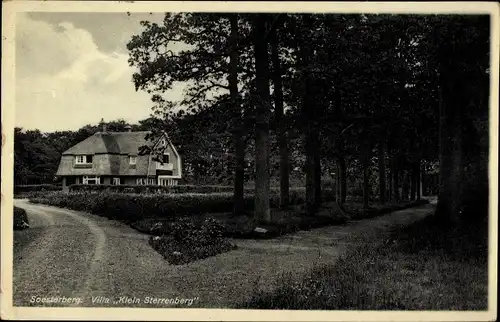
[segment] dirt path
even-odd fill
[[[172,303],[167,302],[162,304],[145,303],[153,298],[164,299],[187,299],[180,307],[229,307],[235,303],[246,300],[256,288],[270,290],[274,288],[277,277],[285,272],[300,274],[316,265],[334,262],[351,243],[360,243],[359,237],[380,238],[392,227],[407,225],[426,216],[435,206],[430,205],[399,211],[377,218],[350,223],[346,225],[328,227],[301,232],[271,240],[233,240],[238,246],[237,250],[181,266],[170,265],[148,245],[146,236],[121,223],[94,215],[47,206],[31,204],[25,200],[15,200],[16,206],[26,209],[31,225],[30,229],[16,233],[16,238],[24,238],[29,241],[27,246],[14,250],[14,306],[42,305],[30,303],[33,297],[48,298],[55,296],[80,299],[81,303],[63,304],[42,304],[46,306],[75,306],[98,307],[106,306],[131,307],[172,307]],[[100,304],[94,301],[100,296]]]

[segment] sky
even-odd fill
[[[147,20],[160,22],[164,14],[134,13],[89,13],[69,13],[30,12],[16,14],[16,107],[15,126],[27,129],[38,129],[44,132],[60,130],[76,130],[87,124],[97,124],[102,118],[106,121],[112,121],[120,118],[132,123],[148,117],[151,112],[152,103],[149,94],[141,91],[136,92],[132,80],[134,68],[129,66],[126,45],[132,35],[141,33],[140,20]],[[178,99],[182,98],[182,90],[178,88],[169,94],[169,98]]]

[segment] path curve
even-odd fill
[[[239,249],[209,258],[178,266],[170,265],[147,244],[148,236],[138,232],[122,223],[86,213],[31,203],[17,199],[15,205],[27,211],[31,228],[15,234],[24,235],[38,233],[27,246],[14,253],[14,306],[34,306],[137,307],[173,307],[172,303],[166,302],[158,304],[151,303],[151,299],[186,299],[179,307],[227,307],[247,299],[256,288],[268,291],[276,287],[275,280],[283,273],[301,274],[317,265],[334,263],[350,244],[359,243],[359,236],[381,238],[391,227],[407,225],[428,215],[434,208],[433,204],[399,211],[383,216],[342,225],[304,231],[270,240],[234,240]],[[54,296],[80,299],[81,303],[58,304],[50,303],[32,303],[33,299],[49,298]]]

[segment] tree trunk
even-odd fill
[[[416,167],[416,172],[417,170],[416,177],[416,181],[417,185],[416,190],[416,199],[417,201],[421,200],[422,195],[422,191],[421,172],[421,166],[419,161],[418,163],[418,167]]]
[[[397,157],[393,155],[391,165],[392,182],[393,194],[393,200],[398,203],[400,201],[399,186],[399,175]]]
[[[369,171],[370,149],[369,144],[365,143],[362,148],[362,154],[361,158],[363,170],[363,206],[366,210],[369,206],[370,193],[369,176]]]
[[[410,182],[410,200],[413,201],[416,199],[417,182],[418,164],[416,162],[412,164]]]
[[[314,166],[314,197],[315,209],[318,209],[321,205],[322,200],[321,183],[321,164],[320,147],[320,143],[319,134],[316,128],[314,134],[313,158]]]
[[[273,71],[274,98],[275,106],[275,118],[277,129],[277,136],[280,158],[280,207],[283,208],[287,207],[289,203],[289,161],[287,141],[287,135],[286,126],[284,122],[284,111],[281,67],[279,55],[279,41],[277,31],[274,27],[270,33],[271,50],[272,64],[274,68]]]
[[[340,180],[339,175],[340,169],[338,159],[335,165],[335,201],[340,204]]]
[[[388,183],[389,184],[388,191],[388,200],[392,201],[393,200],[392,195],[393,188],[391,187],[393,186],[392,183],[393,182],[392,177],[392,173],[391,166],[389,166],[390,170],[389,168]]]
[[[307,130],[305,146],[306,158],[305,170],[306,174],[306,209],[308,214],[311,215],[316,212],[315,189],[315,161],[313,153],[313,144],[311,136],[311,129]]]
[[[340,204],[343,205],[346,201],[346,164],[345,159],[343,155],[339,155],[339,170],[340,190]]]
[[[456,94],[461,92],[455,92],[450,84],[453,80],[449,80],[440,82],[442,88],[442,97],[440,100],[440,143],[439,188],[438,203],[436,213],[443,220],[456,225],[459,221],[461,194],[460,185],[462,181],[462,137],[460,121],[460,105],[463,102],[457,101]]]
[[[379,154],[378,158],[379,166],[379,199],[381,204],[384,204],[386,201],[386,176],[385,155],[385,144],[386,144],[384,139],[381,139],[379,143],[379,150],[378,148]]]
[[[302,122],[306,123],[305,130],[305,144],[306,162],[305,166],[306,178],[306,210],[309,215],[314,214],[317,209],[318,201],[316,200],[317,176],[316,172],[318,168],[316,159],[319,151],[316,153],[318,139],[317,134],[316,121],[315,113],[317,108],[312,93],[312,87],[310,73],[308,69],[311,55],[310,46],[306,39],[300,39],[299,44],[299,51],[301,66],[303,69],[304,90],[301,111]],[[311,25],[311,18],[305,15],[304,20],[304,28],[307,32]]]
[[[229,86],[233,112],[233,135],[235,160],[234,171],[234,205],[233,214],[241,214],[244,210],[244,184],[245,148],[243,138],[243,123],[240,103],[238,89],[238,18],[237,14],[230,14],[229,18],[231,27],[230,44],[231,42],[230,61]]]
[[[255,215],[258,221],[270,221],[270,173],[269,160],[270,156],[269,145],[269,127],[270,105],[269,82],[269,65],[266,35],[267,23],[266,15],[258,14],[255,18],[253,28],[253,35],[256,76],[257,102],[255,132],[255,161],[256,165],[255,200]]]
[[[429,196],[428,190],[427,187],[427,182],[426,169],[426,165],[424,164],[422,164],[421,173],[421,182],[422,192],[422,196]]]
[[[409,172],[406,168],[404,171],[403,169],[403,176],[402,195],[402,200],[407,201],[409,200],[410,184],[409,180],[410,180],[409,176]]]
[[[312,128],[312,124],[309,123],[306,135],[306,200],[307,212],[311,215],[316,212],[321,204],[321,163],[319,151],[319,140],[317,132]]]

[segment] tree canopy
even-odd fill
[[[292,14],[200,13],[166,13],[162,23],[141,22],[142,32],[132,37],[127,45],[130,66],[134,68],[133,82],[136,89],[152,94],[152,115],[133,127],[154,131],[152,137],[166,129],[183,157],[187,182],[233,184],[235,188],[235,213],[242,199],[243,184],[255,186],[257,218],[269,221],[268,191],[270,186],[280,186],[281,206],[286,208],[289,185],[306,185],[307,211],[312,215],[321,204],[321,189],[333,179],[339,204],[344,203],[348,194],[362,195],[366,208],[370,203],[420,198],[421,183],[430,183],[433,170],[439,174],[439,212],[445,219],[459,218],[471,201],[464,196],[487,196],[489,59],[489,16],[481,15]],[[63,150],[92,133],[97,127],[89,125],[75,132],[44,133],[16,130],[16,182],[50,182],[58,156]],[[179,101],[172,100],[167,93],[177,84],[185,84],[184,98]],[[119,120],[107,127],[119,129],[125,125]]]

